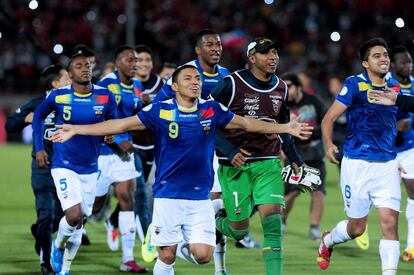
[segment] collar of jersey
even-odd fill
[[[125,88],[130,89],[134,88],[133,87],[133,83],[132,83],[129,85],[125,84],[121,82],[120,81],[120,85]]]
[[[86,94],[82,94],[75,92],[74,91],[74,95],[78,97],[88,97],[92,95],[92,92]]]
[[[401,84],[400,82],[400,87],[404,89],[408,89],[412,87],[412,83],[405,84]]]
[[[175,99],[175,103],[177,107],[177,108],[180,112],[189,113],[190,113],[194,112],[198,110],[198,98],[196,102],[196,103],[193,107],[189,108],[184,107],[179,105],[177,101]]]
[[[198,57],[195,61],[198,69],[200,73],[201,72],[204,75],[208,77],[215,77],[219,75],[218,69],[216,64],[214,67],[214,69],[215,73],[208,73],[204,71],[203,70],[199,62]]]
[[[365,69],[363,72],[364,73],[362,73],[365,78],[367,83],[371,85],[372,87],[376,87],[380,88],[385,87],[387,86],[387,82],[385,81],[384,83],[380,84],[373,84],[366,71]]]

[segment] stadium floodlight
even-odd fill
[[[56,44],[53,48],[54,53],[57,54],[61,54],[63,51],[63,46],[60,44]]]
[[[119,16],[118,14],[117,21],[119,24],[123,24],[126,23],[127,19],[127,18],[124,14],[120,14]]]
[[[397,18],[395,21],[395,25],[399,28],[403,28],[405,25],[405,23],[403,19],[401,18]]]
[[[341,37],[339,33],[340,32],[335,31],[331,33],[330,38],[333,42],[338,42],[341,38]]]
[[[268,5],[269,5],[273,4],[274,0],[264,0],[264,3]]]
[[[38,1],[34,0],[31,0],[29,3],[29,8],[32,10],[34,10],[38,8]]]
[[[2,37],[2,33],[0,31],[0,40]]]
[[[89,21],[94,21],[96,18],[96,12],[93,10],[91,10],[87,12],[86,16]]]

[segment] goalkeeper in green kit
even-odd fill
[[[282,252],[282,224],[281,215],[284,204],[284,185],[282,180],[296,185],[303,190],[313,190],[321,183],[318,170],[303,166],[303,162],[296,152],[294,145],[294,139],[288,135],[269,135],[253,134],[238,130],[225,130],[222,134],[234,147],[224,151],[219,157],[219,165],[218,173],[225,207],[225,211],[220,211],[216,221],[216,228],[223,234],[238,240],[242,239],[248,233],[249,223],[249,217],[254,207],[257,206],[261,219],[264,234],[263,251],[263,256],[267,275],[277,275],[282,274],[283,267]],[[278,51],[279,45],[266,38],[257,38],[248,45],[247,54],[249,65],[249,69],[237,71],[224,78],[213,91],[211,95],[217,101],[228,107],[234,113],[245,117],[254,118],[276,123],[285,123],[289,121],[289,111],[286,106],[288,87],[275,73],[279,60]],[[283,169],[279,157],[282,148],[293,165]],[[224,157],[231,155],[231,151],[236,151],[233,158]]]

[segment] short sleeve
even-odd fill
[[[355,91],[357,91],[357,89],[355,89],[355,80],[352,78],[354,77],[350,77],[346,79],[343,85],[336,98],[339,102],[343,104],[347,107],[349,107],[352,105],[355,95]]]
[[[213,103],[215,106],[216,120],[216,124],[217,128],[222,129],[226,127],[231,121],[234,117],[234,113],[232,112],[226,107],[220,103],[214,102]]]
[[[154,130],[158,124],[157,121],[158,116],[159,112],[159,104],[155,103],[153,103],[143,108],[142,111],[137,114],[138,117],[143,124],[149,129]]]

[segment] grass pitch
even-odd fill
[[[34,241],[30,231],[30,226],[35,220],[34,196],[30,184],[30,153],[31,147],[27,145],[5,145],[0,147],[0,274],[39,274],[39,260],[34,250]],[[335,248],[331,265],[327,271],[320,271],[315,261],[316,252],[319,242],[312,241],[308,238],[309,216],[309,195],[303,194],[297,200],[294,208],[289,216],[287,229],[284,239],[284,274],[290,275],[309,274],[380,274],[380,261],[378,251],[380,233],[376,210],[372,211],[369,219],[370,229],[370,248],[366,251],[361,251],[352,241]],[[87,229],[92,245],[81,247],[72,266],[71,274],[118,274],[121,252],[111,252],[106,245],[106,232],[102,223],[87,224]],[[260,249],[243,249],[235,248],[234,242],[230,240],[227,247],[227,267],[230,274],[235,275],[265,274]],[[328,169],[326,207],[325,212],[321,226],[323,230],[331,230],[337,222],[345,218],[342,199],[338,185],[339,181],[337,168],[329,165]],[[175,266],[175,275],[214,274],[214,262],[201,266],[193,265],[178,259]],[[405,248],[407,231],[406,227],[405,214],[401,212],[400,219],[400,228],[401,252]],[[255,215],[252,221],[251,233],[257,240],[262,241],[262,232],[258,215]],[[400,262],[398,274],[414,274],[414,262],[410,263]],[[137,242],[135,256],[139,263],[144,263],[140,257],[140,247]],[[402,208],[404,211],[406,203],[403,198]],[[152,264],[142,264],[148,267],[152,269]]]

